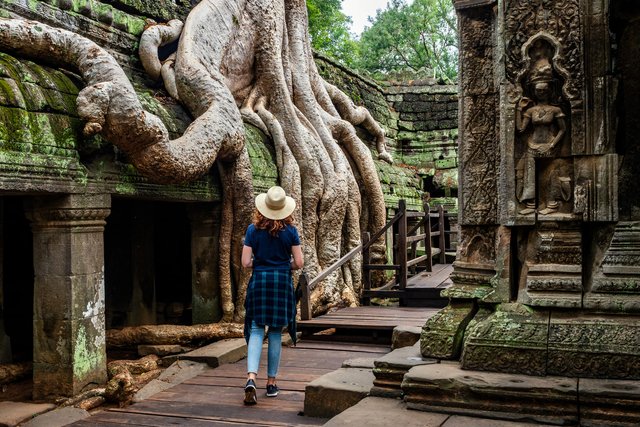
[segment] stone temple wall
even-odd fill
[[[460,86],[460,247],[451,278],[454,285],[446,291],[452,304],[423,328],[422,354],[461,360],[461,368],[533,375],[558,375],[566,377],[640,379],[640,234],[637,186],[638,61],[637,57],[639,6],[625,1],[560,0],[554,2],[455,0],[460,28],[461,63]]]

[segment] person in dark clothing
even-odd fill
[[[244,331],[248,346],[247,367],[248,377],[246,382],[244,404],[257,404],[256,381],[266,326],[268,326],[268,338],[267,397],[274,397],[278,395],[276,380],[279,366],[281,350],[281,333],[286,325],[295,342],[296,301],[293,287],[292,270],[301,269],[304,263],[298,230],[293,224],[292,215],[296,205],[294,199],[286,195],[282,187],[274,186],[265,193],[258,195],[255,200],[256,208],[253,221],[246,231],[242,255],[242,267],[254,269],[248,286],[245,304],[246,314]]]

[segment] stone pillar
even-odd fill
[[[28,216],[32,222],[34,257],[34,313],[33,398],[38,399],[54,396],[69,396],[79,393],[90,383],[102,384],[107,380],[106,365],[104,276],[104,255],[103,234],[106,218],[110,212],[110,195],[69,195],[63,197],[35,199],[28,210]]]
[[[191,225],[191,251],[192,273],[192,324],[213,323],[219,321],[222,317],[220,297],[218,266],[219,254],[219,244],[220,212],[219,205],[207,204],[194,204],[189,207],[188,212]]]
[[[500,107],[499,88],[496,84],[496,69],[495,64],[500,56],[494,35],[497,27],[496,0],[455,0],[454,5],[458,14],[460,44],[462,53],[460,67],[459,124],[459,162],[460,240],[459,249],[452,276],[453,285],[441,295],[450,297],[451,304],[426,323],[421,334],[421,352],[424,357],[455,359],[460,356],[465,328],[478,310],[478,301],[500,302],[509,300],[509,263],[510,233],[498,223],[500,182],[497,178],[500,164]]]
[[[4,274],[3,270],[4,260],[4,246],[5,244],[3,231],[4,231],[3,199],[0,197],[0,363],[10,363],[12,360],[12,355],[10,339],[5,332],[4,321],[4,279],[3,281]]]

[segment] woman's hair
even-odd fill
[[[258,229],[263,229],[268,231],[271,236],[277,237],[279,232],[285,228],[288,224],[293,224],[294,220],[293,215],[291,215],[281,220],[275,220],[267,218],[263,215],[255,208],[253,218],[253,222],[254,226]]]

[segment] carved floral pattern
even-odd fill
[[[534,35],[543,31],[553,36],[560,42],[562,49],[558,58],[558,65],[567,71],[573,77],[565,83],[564,91],[569,100],[581,99],[584,87],[584,72],[582,62],[583,55],[581,41],[582,30],[581,25],[579,0],[507,0],[505,6],[506,74],[509,81],[515,85],[522,67],[522,46]]]

